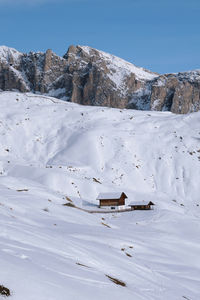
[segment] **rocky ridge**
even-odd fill
[[[92,48],[87,46],[70,46],[66,54],[62,57],[58,56],[49,49],[46,53],[38,52],[31,52],[27,54],[21,53],[14,49],[3,46],[0,49],[0,89],[3,91],[10,90],[17,90],[21,92],[31,92],[53,96],[64,100],[86,105],[106,106],[120,108],[129,108],[145,110],[170,111],[176,113],[186,113],[200,110],[200,70],[171,74],[160,75],[136,66],[110,54]]]

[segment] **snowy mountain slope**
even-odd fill
[[[199,300],[200,290],[200,240],[199,236],[200,228],[199,218],[200,214],[199,188],[200,172],[200,137],[199,124],[200,114],[176,115],[170,113],[148,112],[81,106],[61,101],[53,98],[26,94],[5,92],[0,94],[0,217],[1,226],[0,237],[0,263],[1,267],[0,282],[12,291],[11,299],[20,300],[33,300],[94,299],[114,299],[171,300],[184,299]],[[96,209],[98,192],[118,192],[124,191],[129,197],[127,203],[136,200],[151,200],[156,204],[154,210],[145,212],[140,211],[116,214],[89,214],[81,210],[61,205],[71,200],[80,207]],[[115,285],[106,275],[116,278],[124,282],[126,286]]]

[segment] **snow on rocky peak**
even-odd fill
[[[119,108],[130,108],[142,110],[164,110],[183,114],[200,110],[200,70],[173,74],[169,74],[159,75],[134,65],[122,59],[110,54],[92,48],[87,46],[70,46],[64,57],[60,57],[51,51],[23,54],[14,49],[3,46],[0,49],[0,90],[18,90],[21,92],[31,92],[49,95],[72,102],[86,105],[105,106]]]
[[[135,65],[124,60],[118,57],[105,52],[100,50],[97,50],[87,46],[78,46],[85,52],[90,55],[92,51],[97,51],[102,59],[106,61],[110,70],[111,74],[109,76],[111,80],[112,80],[119,88],[123,80],[128,77],[131,73],[135,74],[136,78],[140,80],[151,80],[159,76],[159,74],[157,74],[143,68],[135,66]]]
[[[24,54],[20,52],[13,48],[12,48],[5,46],[0,46],[0,60],[3,59],[9,62],[9,60],[13,59],[16,63],[19,59],[19,58]]]
[[[177,74],[180,79],[188,80],[188,81],[192,82],[196,81],[200,81],[200,69],[196,69],[198,70],[194,70],[183,72],[181,72]]]

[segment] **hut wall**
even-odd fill
[[[100,200],[100,206],[115,206],[122,205],[124,204],[119,204],[119,199],[103,199],[105,200]]]
[[[137,210],[150,210],[151,209],[150,205],[136,205],[134,206],[135,205],[131,206],[132,209]]]
[[[121,194],[123,195],[120,197],[118,204],[119,203],[118,205],[125,205],[125,197],[126,199],[125,195]]]

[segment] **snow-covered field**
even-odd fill
[[[85,107],[52,98],[27,94],[5,92],[0,94],[0,267],[0,283],[12,290],[12,300],[119,300],[200,300],[200,112],[187,115],[175,115],[168,112],[146,112],[94,107]],[[62,205],[70,200],[82,208],[90,206],[96,209],[98,192],[119,192],[126,192],[129,201],[150,200],[156,204],[153,211],[136,211],[114,214],[91,214],[75,208]],[[127,286],[122,286],[112,282],[111,277],[121,281]]]

